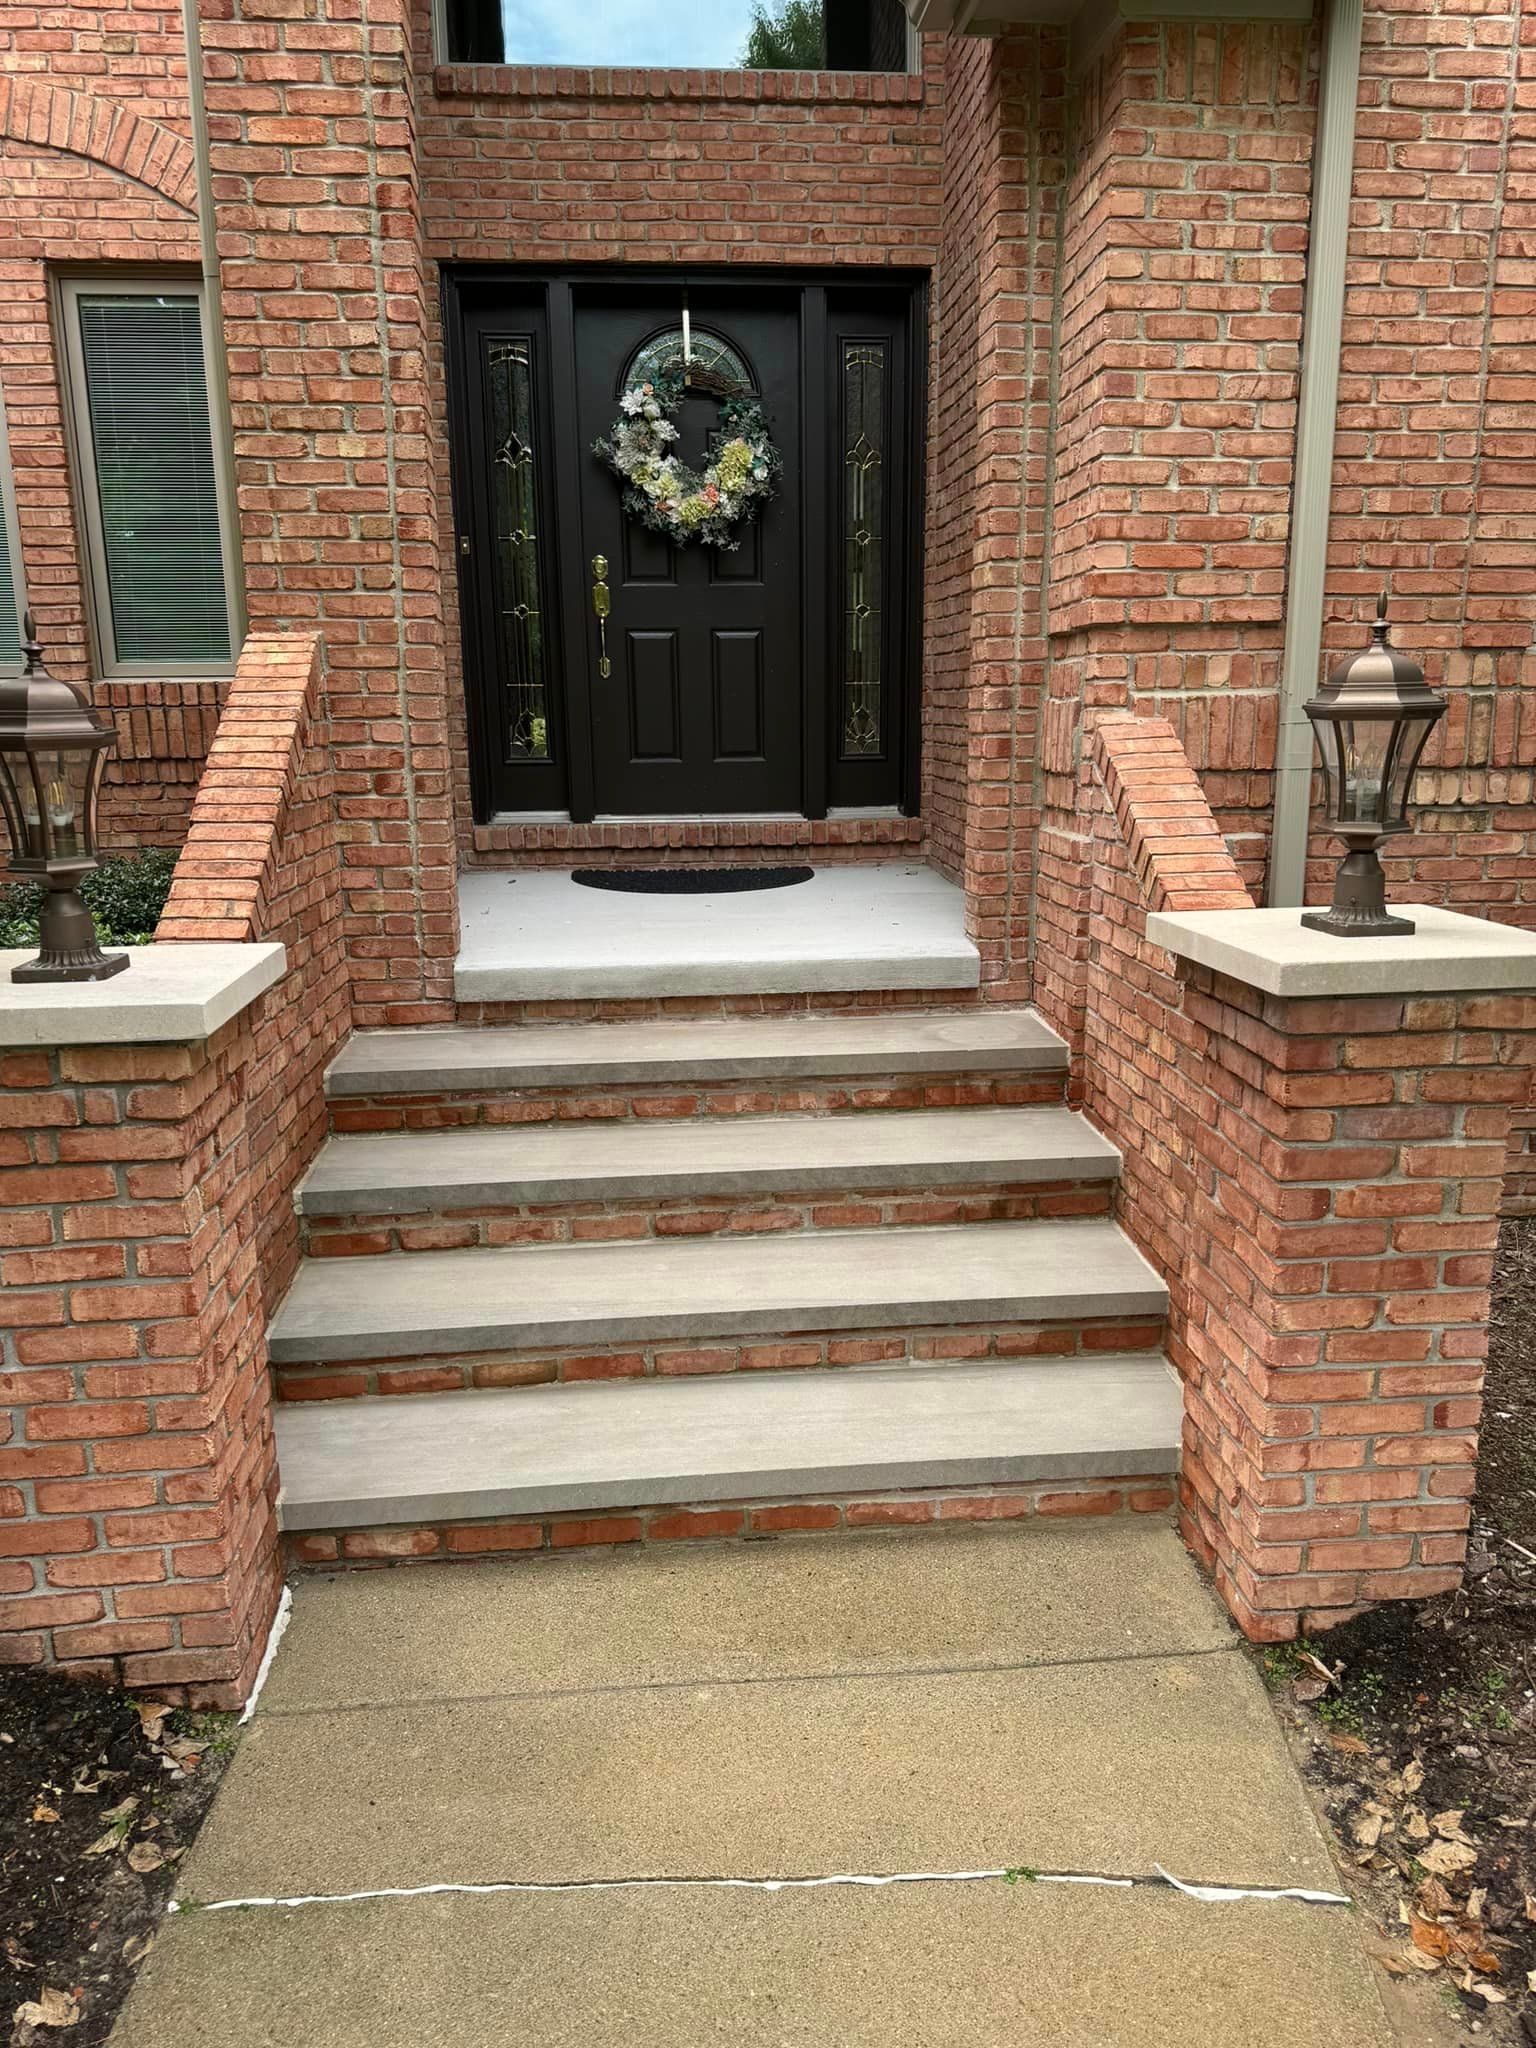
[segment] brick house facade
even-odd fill
[[[1075,1065],[1040,1095],[952,1061],[946,1097],[898,1063],[881,1072],[882,1108],[1081,1102],[1128,1162],[1112,1207],[1167,1286],[1168,1352],[1185,1382],[1185,1528],[1253,1634],[1444,1584],[1460,1558],[1473,1460],[1479,1335],[1500,1197],[1488,1160],[1521,1122],[1531,1020],[1521,995],[1375,1006],[1260,998],[1147,940],[1146,918],[1265,900],[1297,548],[1324,542],[1322,660],[1355,644],[1383,586],[1397,634],[1451,699],[1388,874],[1405,898],[1536,929],[1536,584],[1536,284],[1528,259],[1533,39],[1519,8],[1372,7],[1363,22],[1326,534],[1294,528],[1324,33],[1311,19],[1119,21],[1107,36],[1018,19],[966,34],[928,5],[907,72],[685,72],[446,62],[432,8],[404,0],[200,0],[192,65],[180,8],[0,10],[1,360],[11,564],[55,673],[85,684],[120,732],[104,813],[110,842],[186,844],[163,941],[282,940],[298,980],[192,1063],[157,1054],[174,1116],[105,1053],[7,1074],[11,1166],[29,1175],[82,1157],[80,1124],[146,1125],[177,1158],[194,1318],[217,1313],[194,1201],[206,1097],[281,1158],[228,1205],[262,1280],[234,1361],[184,1361],[133,1396],[192,1398],[201,1447],[116,1499],[144,1514],[204,1498],[239,1463],[242,1526],[187,1538],[186,1576],[239,1580],[211,1621],[193,1596],[113,1595],[120,1543],[93,1465],[51,1450],[72,1564],[7,1570],[26,1651],[74,1664],[137,1656],[130,1678],[230,1694],[248,1679],[276,1586],[270,1435],[250,1351],[300,1261],[668,1234],[616,1201],[582,1216],[431,1213],[408,1242],[395,1221],[291,1222],[291,1197],[322,1134],[751,1113],[843,1113],[870,1105],[828,1082],[700,1095],[519,1081],[511,1109],[450,1086],[325,1103],[323,1071],[349,1030],[630,1021],[785,1008],[907,1016],[1035,1003]],[[804,407],[781,613],[810,616],[786,802],[646,806],[603,801],[607,737],[589,704],[591,506],[614,487],[592,461],[583,365],[609,318],[643,345],[688,291],[705,325],[738,306],[801,353],[766,365]],[[455,979],[467,878],[713,860],[927,867],[958,889],[973,985],[879,984],[802,996],[470,997]],[[83,348],[68,295],[135,281],[203,294],[211,441],[232,588],[227,663],[106,660],[101,525],[87,514]],[[291,1401],[901,1361],[1089,1354],[1161,1326],[1161,1306],[1045,1323],[1023,1346],[998,1317],[867,1334],[846,1361],[816,1324],[681,1354],[626,1339],[461,1349],[448,1366],[411,1354],[288,1350],[277,1388]],[[814,429],[845,422],[847,352],[877,335],[887,377],[883,553],[883,782],[839,742],[849,503]],[[540,580],[538,739],[508,766],[486,731],[513,665],[495,525],[478,341],[527,330]],[[678,1529],[841,1526],[1165,1502],[1169,1465],[1100,1466],[1101,1488],[833,1489],[819,1501],[668,1499]],[[1061,1192],[867,1184],[841,1215],[802,1189],[741,1219],[696,1205],[670,1217],[673,1235],[1103,1216],[1066,1174]],[[5,1241],[40,1319],[11,1356],[14,1411],[88,1401],[135,1349],[65,1355],[43,1326],[88,1321],[55,1287],[92,1278],[69,1245],[102,1222],[52,1202]],[[655,1517],[592,1518],[554,1509],[289,1526],[301,1558],[392,1557],[638,1539]],[[1359,1062],[1393,1029],[1416,1035],[1402,1071],[1306,1100],[1299,1073]],[[620,560],[610,639],[638,704],[642,586],[665,576]],[[686,600],[716,647],[781,630],[773,610],[741,630],[714,580]],[[544,770],[563,731],[558,799],[507,803],[524,765]],[[1327,896],[1334,850],[1315,826],[1304,856],[1308,900]],[[154,1351],[151,1296],[112,1309]],[[719,760],[771,752],[772,692],[758,732]],[[639,778],[677,735],[617,764]],[[1518,1150],[1505,1198],[1531,1198]],[[1439,1206],[1402,1190],[1435,1172]]]

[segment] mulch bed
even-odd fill
[[[1536,1761],[1536,1219],[1505,1224],[1495,1285],[1489,1377],[1469,1569],[1463,1590],[1429,1604],[1383,1607],[1306,1645],[1267,1653],[1266,1677],[1301,1746],[1303,1764],[1335,1829],[1338,1851],[1379,1936],[1369,1944],[1390,1974],[1440,1987],[1461,2011],[1459,2038],[1499,2044],[1536,2042]]]
[[[0,2042],[7,2048],[92,2048],[104,2042],[163,1915],[182,1855],[196,1835],[235,1743],[233,1716],[170,1712],[107,1690],[25,1670],[0,1670]]]

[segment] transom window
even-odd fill
[[[711,7],[656,6],[653,0],[617,0],[600,10],[570,6],[568,0],[439,0],[439,45],[448,62],[689,69],[908,71],[911,34],[902,0],[719,0]]]

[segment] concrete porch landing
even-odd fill
[[[1156,1863],[1190,1881],[1341,1889],[1254,1668],[1168,1527],[1131,1517],[1086,1528],[1039,1525],[654,1551],[306,1578],[259,1711],[180,1883],[200,1903],[318,1896],[318,1903],[177,1914],[162,1927],[113,2048],[702,2048],[745,2042],[815,2048],[1386,2048],[1390,2039],[1349,1910],[1284,1901],[1207,1904],[1158,1888],[980,1881],[772,1890],[762,1879],[1030,1869],[1151,1879]],[[384,1889],[502,1883],[532,1889],[385,1897]]]
[[[461,946],[455,970],[455,993],[461,1003],[911,989],[972,989],[979,983],[979,953],[965,933],[963,892],[932,870],[919,864],[830,865],[795,887],[744,894],[667,896],[614,893],[577,886],[565,870],[470,871],[460,877]]]

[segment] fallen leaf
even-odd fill
[[[1421,1953],[1441,1961],[1453,1953],[1454,1945],[1449,1931],[1436,1923],[1415,1916],[1411,1923],[1410,1934],[1413,1945]]]
[[[139,1935],[131,1937],[123,1943],[122,1954],[124,1961],[131,1967],[136,1967],[144,1958],[153,1946],[153,1935]]]
[[[18,2026],[61,2028],[70,2028],[77,2024],[81,2015],[78,1999],[71,1993],[52,1989],[44,1989],[36,2001],[27,2001],[17,2008],[13,2016]]]
[[[1424,1842],[1431,1838],[1430,1824],[1420,1808],[1409,1808],[1404,1817],[1404,1831],[1409,1841]]]
[[[82,1765],[76,1770],[71,1787],[72,1792],[83,1795],[94,1795],[105,1781],[106,1773],[94,1771],[87,1765]]]
[[[1367,1812],[1356,1819],[1352,1826],[1352,1834],[1357,1843],[1367,1849],[1374,1848],[1380,1839],[1384,1824],[1382,1814],[1374,1812]]]
[[[1477,1849],[1460,1842],[1440,1839],[1433,1841],[1418,1852],[1418,1860],[1423,1867],[1436,1875],[1447,1876],[1472,1868],[1478,1861]]]
[[[1524,1902],[1525,1917],[1529,1921],[1536,1922],[1536,1895],[1526,1894]]]
[[[34,1806],[31,1817],[33,1822],[40,1824],[50,1824],[57,1823],[60,1818],[59,1811],[41,1800]]]
[[[1507,1994],[1493,1985],[1475,1979],[1464,1984],[1462,1988],[1483,1999],[1486,2004],[1491,2005],[1501,2004],[1507,2002]]]
[[[1425,1973],[1436,1972],[1441,1966],[1441,1959],[1414,1948],[1404,1952],[1404,1959],[1411,1967]]]
[[[1410,1794],[1417,1792],[1423,1784],[1424,1776],[1424,1767],[1416,1757],[1402,1771],[1402,1780],[1405,1791]]]
[[[1420,1912],[1424,1917],[1432,1919],[1454,1911],[1454,1902],[1448,1890],[1437,1878],[1432,1877],[1425,1880],[1418,1890],[1416,1902]]]
[[[151,1743],[158,1742],[171,1709],[162,1702],[134,1702],[140,1722],[142,1735]]]
[[[1293,1698],[1299,1703],[1309,1704],[1323,1697],[1330,1690],[1327,1681],[1318,1679],[1297,1680],[1292,1687]]]
[[[1470,1839],[1462,1830],[1465,1809],[1448,1809],[1431,1816],[1431,1825],[1435,1833],[1445,1839],[1467,1843]]]
[[[1332,1732],[1329,1739],[1332,1747],[1340,1754],[1360,1756],[1369,1754],[1369,1746],[1364,1740],[1351,1734],[1336,1732]]]
[[[1536,1968],[1527,1973],[1527,1978],[1526,1983],[1528,1992],[1536,1993]]]
[[[1394,1976],[1402,1976],[1406,1975],[1410,1965],[1399,1956],[1391,1955],[1376,1958],[1384,1969]]]
[[[1303,1650],[1299,1653],[1301,1658],[1324,1683],[1325,1687],[1337,1689],[1342,1685],[1339,1673],[1332,1669],[1320,1658],[1312,1652]]]
[[[149,1874],[163,1867],[167,1859],[158,1847],[150,1842],[141,1841],[133,1846],[128,1852],[126,1860],[130,1868],[139,1874]]]
[[[1487,1887],[1477,1887],[1470,1892],[1465,1907],[1465,1912],[1468,1919],[1475,1922],[1482,1922],[1483,1911],[1487,1896]]]

